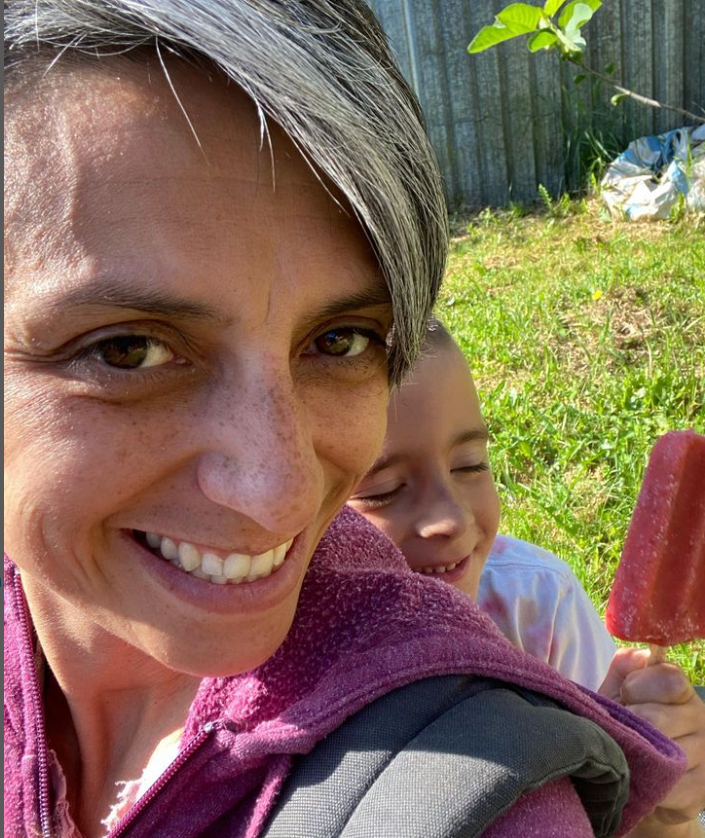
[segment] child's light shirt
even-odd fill
[[[478,603],[491,617],[506,637],[517,647],[554,666],[563,676],[596,691],[604,679],[616,647],[592,603],[576,577],[565,562],[539,547],[511,537],[499,535],[495,540],[480,580]]]

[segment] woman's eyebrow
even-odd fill
[[[221,322],[225,321],[222,312],[200,302],[175,295],[166,294],[140,285],[118,284],[113,280],[109,282],[93,282],[88,285],[72,289],[50,301],[49,305],[56,310],[91,308],[121,308],[170,317],[192,318]],[[312,324],[344,313],[367,308],[390,306],[391,302],[388,290],[383,282],[330,302],[308,318]]]
[[[323,320],[329,319],[347,313],[372,308],[391,307],[391,299],[387,286],[380,282],[361,290],[332,301],[316,311],[306,319],[313,325]]]
[[[175,317],[219,321],[223,321],[222,312],[200,302],[176,295],[167,294],[144,286],[112,282],[96,282],[70,290],[50,301],[50,306],[57,310],[89,308],[121,308],[170,317]]]

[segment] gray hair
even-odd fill
[[[372,244],[392,299],[395,323],[390,348],[390,378],[395,383],[409,369],[418,353],[444,270],[448,239],[446,210],[440,176],[416,99],[396,67],[379,24],[363,0],[101,0],[5,0],[5,66],[10,85],[45,71],[57,61],[102,59],[148,47],[161,58],[162,51],[213,64],[231,78],[254,100],[265,136],[267,117],[279,124],[311,164],[344,194]]]

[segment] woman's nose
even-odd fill
[[[290,376],[284,375],[276,380],[270,375],[267,381],[258,376],[249,384],[245,381],[238,381],[237,386],[218,397],[216,406],[211,402],[209,427],[214,429],[212,443],[199,459],[197,477],[200,489],[209,500],[243,514],[268,531],[291,534],[301,531],[313,520],[321,504],[325,490],[323,468],[317,456],[314,443],[315,430],[304,407],[297,398]]]
[[[456,538],[464,534],[473,521],[472,512],[457,501],[447,489],[437,489],[433,498],[427,498],[423,505],[423,510],[417,521],[417,533],[421,538],[428,539],[439,537]]]

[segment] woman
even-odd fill
[[[6,2],[6,543],[5,829],[9,835],[259,835],[293,761],[361,708],[398,686],[435,674],[497,672],[491,661],[478,663],[477,647],[505,650],[480,617],[451,595],[410,579],[399,557],[355,519],[343,517],[312,561],[317,543],[380,447],[389,382],[397,381],[413,359],[442,274],[446,236],[440,183],[412,96],[394,68],[371,13],[359,2],[236,2],[224,0],[89,0]],[[680,753],[654,734],[633,731],[566,685],[555,694],[570,707],[601,722],[648,777],[633,789],[625,824],[651,806],[683,769]],[[560,808],[589,828],[575,793],[566,778],[527,798],[539,823]],[[519,683],[541,688],[525,664],[520,657],[512,663]],[[418,603],[430,599],[438,620],[427,628]]]

